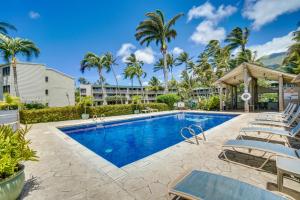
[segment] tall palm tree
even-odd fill
[[[18,86],[17,69],[17,55],[21,55],[25,56],[28,60],[33,56],[37,57],[39,55],[40,51],[38,47],[31,41],[27,39],[17,38],[13,38],[0,34],[0,52],[3,56],[6,61],[11,63],[13,69],[14,83],[15,92],[17,97],[20,97]]]
[[[137,77],[139,83],[141,87],[142,97],[143,95],[144,102],[145,104],[145,97],[142,83],[141,78],[145,78],[146,76],[146,72],[143,71],[142,67],[144,63],[136,58],[135,54],[131,54],[128,58],[127,56],[126,63],[127,65],[124,72],[126,79],[126,76],[132,78]]]
[[[214,71],[212,66],[209,62],[209,57],[207,53],[205,52],[204,52],[200,54],[193,72],[196,78],[202,85],[210,87],[215,80],[215,78]]]
[[[89,82],[86,78],[82,77],[79,77],[78,80],[79,83],[82,84],[89,84]]]
[[[239,27],[237,27],[233,29],[226,38],[225,41],[229,43],[228,46],[230,50],[233,50],[237,48],[241,48],[241,51],[244,52],[246,51],[246,45],[248,42],[249,37],[250,33],[249,29],[247,28],[242,29]]]
[[[103,69],[105,66],[104,67],[105,61],[104,56],[101,55],[99,56],[91,52],[87,52],[81,62],[80,70],[83,74],[86,70],[97,69],[99,77],[99,81],[101,85],[102,94],[103,100],[103,105],[105,105],[107,104],[106,97],[106,91],[104,85]]]
[[[194,89],[197,87],[197,83],[196,79],[194,79],[192,75],[189,75],[187,71],[183,70],[181,76],[181,81],[179,85],[179,93],[184,99],[188,99],[194,96],[193,93]]]
[[[8,23],[4,22],[0,22],[0,34],[8,35],[7,34],[9,29],[12,30],[16,31],[18,29],[14,28],[16,27]]]
[[[290,46],[287,52],[287,54],[284,60],[283,59],[283,64],[288,67],[287,68],[287,69],[289,72],[296,73],[296,74],[300,73],[300,30],[298,30],[293,33],[294,35],[293,40],[296,42]]]
[[[175,24],[178,19],[183,15],[182,13],[178,14],[172,18],[168,21],[165,21],[165,19],[164,14],[159,10],[154,11],[156,12],[150,12],[146,13],[146,17],[148,18],[141,22],[140,23],[136,29],[136,33],[135,36],[138,41],[139,41],[142,46],[145,42],[148,47],[151,42],[155,42],[155,44],[160,46],[160,50],[163,56],[164,65],[163,69],[165,86],[165,93],[169,92],[168,91],[168,78],[167,55],[167,51],[168,47],[167,43],[168,43],[177,36],[177,34],[176,30],[172,28]]]
[[[190,58],[188,53],[186,52],[182,52],[182,54],[181,52],[177,58],[176,57],[176,61],[175,65],[178,66],[184,64],[185,66],[185,71],[189,72],[190,71],[192,70],[193,64],[192,58]]]
[[[117,75],[114,69],[114,66],[118,65],[117,64],[116,59],[113,55],[112,53],[108,52],[106,54],[105,52],[104,59],[104,65],[106,69],[107,73],[112,72],[115,79],[117,88],[116,91],[116,95],[117,97],[119,92],[121,103],[122,104],[123,104],[123,100],[120,92],[118,80]],[[116,103],[118,100],[119,99],[116,99]]]
[[[167,66],[168,72],[170,72],[173,80],[174,77],[173,74],[173,69],[175,65],[175,60],[172,54],[167,54]],[[153,71],[156,72],[162,70],[164,70],[164,59],[162,58],[158,60],[154,65]]]

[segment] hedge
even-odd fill
[[[81,119],[81,115],[84,111],[83,107],[77,106],[70,106],[66,107],[49,108],[33,110],[20,110],[20,117],[21,123],[29,123],[27,124],[45,122],[61,121],[70,120]],[[135,109],[142,110],[146,108],[144,107],[149,107],[154,109],[158,109],[160,111],[164,111],[169,109],[167,105],[163,103],[151,103],[147,104],[124,104],[110,105],[91,107],[87,108],[87,112],[91,117],[94,115],[99,115],[103,114],[106,116],[111,116],[122,115],[133,114]]]

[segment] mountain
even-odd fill
[[[282,62],[286,55],[286,52],[283,52],[279,53],[275,53],[265,56],[262,57],[258,59],[263,65],[267,67],[272,69],[281,71],[283,70],[282,63]]]

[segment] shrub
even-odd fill
[[[28,132],[29,129],[26,126],[25,129],[20,129],[14,132],[10,126],[1,125],[3,126],[0,126],[0,150],[1,148],[0,155],[0,181],[12,175],[17,172],[18,172],[20,166],[20,162],[26,161],[30,160],[35,161],[37,160],[36,152],[31,149],[28,145],[30,144],[30,141],[25,138],[25,136]]]
[[[5,93],[4,96],[4,101],[0,101],[0,110],[13,110],[18,109],[19,106],[21,106],[20,99],[17,97],[15,97],[7,93]]]
[[[33,103],[26,103],[23,105],[23,109],[29,109],[27,110],[36,109],[43,109],[47,107],[45,104],[35,102]]]
[[[178,95],[174,94],[164,94],[166,95],[161,95],[156,98],[157,100],[157,102],[162,103],[164,103],[168,105],[169,107],[169,109],[173,109],[174,107],[174,103],[178,102],[180,99],[180,97]]]
[[[138,95],[134,95],[133,97],[132,95],[132,103],[135,104],[140,104],[142,99],[142,97]]]
[[[208,98],[204,99],[201,100],[199,104],[199,108],[205,110],[214,110],[218,109],[220,104],[220,100],[218,95],[213,95]]]
[[[70,120],[81,119],[81,115],[85,109],[80,106],[70,106],[68,107],[64,107],[50,108],[34,110],[20,110],[20,118],[22,123],[35,123],[46,122],[59,121]],[[99,106],[91,107],[87,108],[87,112],[90,116],[97,115],[99,116],[103,114],[106,116],[124,115],[129,114],[133,114],[134,109],[138,109],[140,110],[145,109],[146,106],[152,108],[157,109],[160,111],[164,111],[169,109],[166,104],[158,103],[150,103],[148,104],[123,104],[111,105]]]
[[[78,106],[68,106],[66,107],[59,107],[49,108],[34,110],[21,110],[20,113],[20,117],[21,123],[32,123],[47,122],[58,121],[69,120],[80,119],[82,114],[84,110],[82,107]]]

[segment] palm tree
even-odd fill
[[[246,51],[246,44],[247,44],[250,33],[249,29],[247,28],[242,29],[239,27],[237,27],[233,29],[226,38],[225,41],[229,43],[228,46],[230,50],[233,50],[237,48],[241,48],[241,51],[244,52]]]
[[[164,65],[163,69],[165,86],[165,93],[169,92],[168,91],[168,79],[167,54],[167,50],[168,48],[167,43],[168,43],[177,36],[177,34],[176,30],[171,27],[174,26],[176,22],[183,14],[178,14],[168,21],[166,23],[164,16],[164,14],[159,10],[154,11],[156,12],[150,12],[146,13],[146,17],[148,18],[141,22],[140,23],[136,29],[136,33],[135,36],[138,41],[139,41],[142,46],[145,42],[148,47],[151,42],[155,42],[155,44],[160,46],[160,50],[163,56]]]
[[[175,65],[178,66],[184,64],[185,64],[185,71],[189,72],[190,71],[192,70],[193,64],[192,58],[190,58],[188,53],[186,52],[182,52],[182,54],[181,52],[177,58],[176,57],[176,61]]]
[[[40,51],[38,47],[31,41],[27,39],[17,38],[13,38],[0,34],[0,52],[3,56],[4,58],[7,62],[11,62],[13,70],[15,92],[17,97],[20,97],[18,86],[17,71],[17,56],[20,55],[24,55],[28,60],[33,56],[37,57],[39,55]]]
[[[196,65],[195,64],[194,70],[193,72],[197,80],[202,83],[202,85],[208,86],[209,87],[211,86],[215,79],[214,71],[212,66],[209,62],[209,57],[207,53],[205,52],[204,52],[199,55],[199,58]]]
[[[181,75],[181,81],[179,85],[179,93],[184,99],[188,99],[194,96],[193,93],[194,90],[197,86],[197,82],[193,77],[193,76],[188,74],[188,72],[184,70]]]
[[[86,53],[82,61],[81,62],[80,70],[83,74],[86,70],[97,69],[99,77],[99,81],[101,85],[102,94],[103,98],[103,105],[106,105],[107,103],[106,98],[106,94],[104,84],[104,79],[102,71],[105,66],[104,67],[105,61],[104,56],[101,55],[99,56],[91,52],[87,52],[89,53]]]
[[[89,84],[89,82],[86,78],[82,77],[79,77],[78,80],[79,83],[82,84]]]
[[[124,71],[125,77],[125,78],[129,77],[133,82],[133,78],[136,77],[137,77],[139,83],[141,87],[142,97],[143,95],[144,102],[145,104],[145,99],[143,87],[141,79],[142,77],[144,78],[146,77],[146,73],[143,71],[142,67],[144,63],[136,58],[135,54],[131,54],[128,58],[127,56],[126,63],[127,65]]]
[[[175,60],[172,54],[167,54],[167,68],[169,73],[170,71],[172,78],[173,80],[174,78],[173,73],[173,69],[175,65]],[[156,72],[162,70],[164,70],[164,61],[162,58],[160,59],[154,64],[154,68],[153,71]]]
[[[290,46],[287,52],[287,54],[284,60],[283,59],[283,64],[288,67],[287,68],[287,69],[289,72],[296,73],[296,74],[300,73],[300,30],[298,30],[293,33],[294,35],[293,40],[296,42]]]
[[[148,85],[149,90],[155,91],[155,94],[157,98],[157,92],[163,89],[162,85],[161,87],[161,83],[160,81],[157,77],[153,76],[152,77],[149,82],[149,87]]]
[[[18,29],[14,28],[16,27],[8,23],[4,22],[0,22],[0,34],[7,35],[9,29],[12,30],[16,31]]]
[[[107,73],[112,72],[115,79],[117,88],[116,93],[116,98],[118,95],[119,92],[121,103],[122,105],[123,103],[123,102],[120,91],[119,86],[118,79],[113,66],[117,65],[116,60],[116,59],[113,55],[112,53],[108,52],[106,54],[105,52],[104,58],[105,62],[104,60],[104,65],[106,69]],[[117,97],[116,99],[116,103],[118,101]]]

